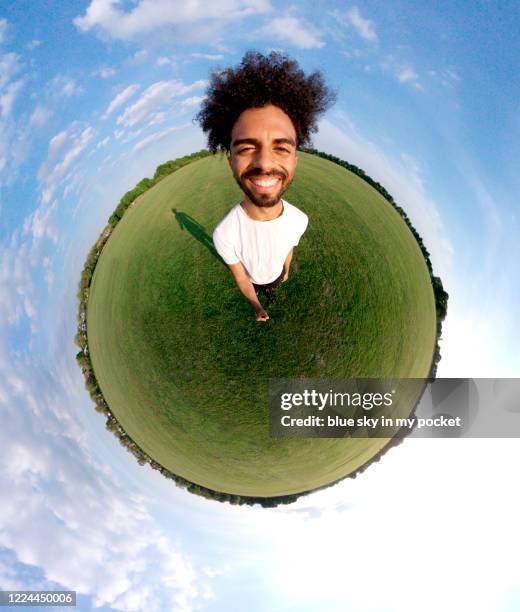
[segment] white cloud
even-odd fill
[[[1,185],[12,185],[18,177],[18,169],[25,160],[30,150],[32,134],[25,112],[19,121],[19,115],[15,112],[19,106],[17,102],[21,91],[27,80],[24,76],[18,76],[24,67],[21,62],[20,56],[15,53],[0,54],[0,181]]]
[[[0,90],[11,80],[13,76],[19,72],[21,68],[20,59],[19,55],[15,53],[10,52],[2,55],[0,55]]]
[[[30,126],[37,127],[41,127],[46,124],[51,114],[49,110],[39,105],[37,105],[30,117],[29,122]]]
[[[161,56],[157,58],[156,63],[158,66],[164,66],[168,65],[172,67],[176,64],[175,60],[171,58],[163,56]]]
[[[353,6],[347,13],[346,16],[348,21],[355,29],[360,36],[366,40],[374,42],[378,39],[375,31],[373,22],[362,17],[357,6]]]
[[[64,145],[67,139],[67,131],[63,130],[51,138],[49,142],[48,151],[48,157],[54,157]]]
[[[66,588],[92,598],[94,607],[105,607],[116,610],[161,612],[172,607],[187,612],[197,609],[207,589],[207,575],[198,572],[185,552],[178,536],[164,530],[150,514],[151,500],[135,489],[135,481],[122,482],[92,448],[101,438],[103,450],[116,453],[131,468],[134,462],[105,431],[83,388],[81,375],[74,362],[75,347],[72,342],[75,325],[73,292],[65,291],[67,304],[49,304],[36,299],[30,261],[32,245],[45,231],[45,211],[51,208],[41,206],[27,223],[26,241],[20,243],[20,231],[15,232],[5,245],[0,242],[0,401],[5,422],[0,431],[0,490],[10,492],[9,499],[0,504],[0,580],[4,588]],[[8,326],[17,323],[24,316],[31,318],[31,329],[41,334],[37,349],[19,338],[13,351],[8,344]],[[50,147],[57,154],[64,154],[70,141],[70,130],[55,136]],[[80,415],[91,410],[98,432],[91,437]],[[47,254],[41,261],[49,291],[55,280]],[[53,315],[49,321],[34,304],[52,309]],[[173,494],[181,497],[187,494],[172,487]],[[125,479],[129,471],[125,466],[122,473]]]
[[[77,404],[82,379],[78,371],[74,377],[74,394],[65,389],[57,376],[57,353],[44,360],[24,350],[18,357],[12,356],[8,365],[2,364],[0,395],[7,395],[6,416],[9,422],[0,432],[1,456],[0,490],[10,490],[10,499],[0,506],[0,546],[8,550],[16,562],[43,574],[43,586],[52,583],[93,598],[94,607],[108,607],[115,610],[160,612],[175,603],[175,610],[189,612],[196,607],[207,578],[196,571],[191,560],[182,550],[179,543],[156,524],[149,512],[150,501],[141,494],[122,485],[105,464],[99,463],[89,448],[89,440],[71,405]],[[70,356],[64,364],[67,370],[76,367]],[[7,572],[8,584],[16,584],[15,575]],[[0,563],[1,576],[7,574]]]
[[[184,106],[196,106],[200,104],[205,98],[205,96],[193,96],[182,100],[181,104]]]
[[[63,186],[62,199],[63,203],[69,195],[75,192],[78,193],[87,175],[87,171],[84,165],[74,167],[66,176],[65,176],[61,182]],[[97,149],[93,147],[90,153],[95,153]],[[89,152],[88,159],[91,155]]]
[[[224,55],[222,54],[197,53],[193,53],[192,52],[191,57],[198,59],[205,59],[211,61],[216,61],[224,59]]]
[[[363,49],[352,49],[341,51],[342,55],[350,59],[358,59],[364,62],[363,70],[366,72],[372,72],[376,67],[392,75],[398,82],[422,91],[423,87],[420,81],[420,77],[410,61],[405,58],[397,57],[391,53],[381,55],[377,46]],[[357,7],[354,7],[344,14],[337,10],[328,13],[334,20],[350,26],[354,27],[360,36],[366,40],[376,42],[378,39],[373,22],[362,17]],[[371,63],[367,63],[367,58],[373,59],[379,57],[376,64]],[[430,76],[436,76],[435,71],[430,71]],[[443,79],[448,80],[446,74]],[[456,72],[452,74],[456,77]]]
[[[148,126],[157,125],[162,123],[166,120],[167,116],[166,112],[162,111],[163,112],[157,112],[152,115],[150,120],[148,124]]]
[[[266,0],[220,0],[209,3],[205,2],[191,2],[173,3],[168,0],[139,0],[130,10],[126,11],[120,9],[116,0],[92,0],[84,15],[75,18],[74,23],[79,30],[85,32],[95,28],[101,30],[104,34],[116,39],[132,39],[154,31],[166,28],[173,28],[177,34],[182,35],[189,31],[194,31],[198,28],[188,27],[197,24],[209,24],[213,27],[217,27],[231,21],[237,21],[253,15],[263,14],[271,9],[270,3]]]
[[[33,246],[37,245],[43,238],[48,237],[55,245],[58,240],[57,231],[53,221],[54,214],[57,207],[56,199],[51,206],[46,203],[41,203],[25,220],[23,226],[23,235],[30,233],[34,239]]]
[[[16,567],[16,556],[10,551],[2,551],[2,558],[0,558],[0,582],[4,590],[22,590],[30,588],[36,590],[39,584],[35,585],[35,581],[30,580],[29,576],[25,576],[22,580]]]
[[[294,45],[296,47],[304,49],[321,48],[325,46],[325,42],[323,42],[313,30],[300,19],[293,16],[288,15],[284,17],[277,17],[252,34],[254,38],[264,38],[274,39]]]
[[[0,116],[5,119],[10,116],[12,109],[13,104],[18,94],[24,83],[22,79],[12,82],[6,87],[4,92],[0,96]]]
[[[48,86],[52,94],[69,98],[83,93],[83,88],[77,84],[74,79],[63,75],[58,75],[50,81]]]
[[[107,145],[110,139],[108,136],[106,137],[97,143],[96,148],[97,149],[99,149]]]
[[[148,51],[145,49],[141,49],[133,54],[129,60],[130,64],[140,64],[144,62],[148,57]]]
[[[387,55],[382,64],[383,70],[392,74],[399,82],[413,87],[419,90],[423,89],[419,79],[419,76],[410,62],[399,60],[392,55]]]
[[[135,130],[130,130],[126,133],[124,130],[116,135],[116,138],[120,140],[122,144],[125,144],[136,138],[145,132],[146,128],[152,125],[162,123],[160,113],[155,113],[151,121],[147,125]]]
[[[5,245],[0,244],[0,344],[1,340],[2,325],[14,325],[19,322],[25,310],[24,304],[26,299],[32,299],[34,290],[29,261],[29,244],[20,245],[18,235],[13,235],[9,244]],[[0,371],[2,371],[2,359],[0,359]]]
[[[411,66],[407,65],[402,67],[398,70],[397,77],[400,82],[404,83],[412,81],[417,81],[418,76],[414,69]]]
[[[132,84],[116,95],[114,99],[110,103],[107,108],[105,112],[105,116],[109,115],[123,104],[132,96],[136,93],[139,88],[139,84]]]
[[[61,176],[74,159],[79,155],[92,139],[94,133],[92,128],[88,127],[82,130],[78,130],[78,125],[74,123],[66,130],[64,130],[53,137],[49,142],[47,158],[38,171],[38,178],[41,182],[49,176],[58,174]],[[63,155],[61,160],[51,171],[50,167],[53,161],[58,154],[64,147],[67,142],[70,145]]]
[[[69,97],[79,94],[82,90],[76,83],[73,79],[67,79],[62,88],[61,92],[64,96]]]
[[[49,269],[45,271],[44,276],[44,280],[46,283],[48,287],[48,289],[49,293],[52,289],[54,282],[55,276],[51,269]]]
[[[30,40],[25,46],[27,50],[31,51],[38,47],[42,44],[41,41],[42,40],[34,39]]]
[[[62,131],[54,136],[49,143],[47,156],[45,160],[40,166],[37,176],[41,187],[41,203],[45,204],[49,202],[58,186],[64,179],[65,173],[73,164],[90,143],[94,136],[94,130],[91,126],[84,127],[74,121],[67,129]]]
[[[60,163],[54,168],[53,173],[55,175],[61,176],[63,173],[80,154],[83,151],[93,138],[94,132],[93,127],[87,127],[76,137],[72,138],[72,145],[65,155]]]
[[[117,124],[127,127],[131,127],[144,120],[155,110],[175,97],[181,96],[192,91],[206,86],[207,81],[199,80],[189,85],[183,83],[174,79],[169,81],[160,81],[153,84],[146,89],[138,100],[132,105],[126,108],[124,112],[117,118]]]
[[[109,67],[103,67],[99,69],[98,73],[101,78],[105,79],[111,77],[115,75],[117,71],[113,68]]]
[[[156,132],[150,135],[138,142],[133,146],[132,152],[135,153],[155,142],[161,140],[166,137],[172,133],[180,130],[190,126],[190,124],[188,123],[178,126],[174,126],[166,129],[162,131]]]

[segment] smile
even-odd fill
[[[271,187],[278,183],[280,180],[279,176],[274,178],[264,179],[256,179],[250,178],[251,182],[258,187],[262,187],[266,188]]]

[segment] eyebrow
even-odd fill
[[[244,144],[249,144],[258,145],[260,141],[256,139],[252,138],[244,138],[242,139],[238,139],[232,142],[231,146],[234,147]],[[273,144],[288,144],[295,147],[296,145],[295,140],[288,138],[278,138],[273,140]]]

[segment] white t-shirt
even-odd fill
[[[226,264],[242,263],[252,282],[256,284],[267,284],[277,279],[282,272],[285,259],[292,248],[298,245],[300,238],[307,228],[308,222],[307,215],[294,206],[282,199],[283,211],[281,215],[273,220],[265,221],[254,220],[245,212],[240,203],[234,206],[231,210],[217,226],[213,234],[213,241],[217,251]]]

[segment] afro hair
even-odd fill
[[[213,72],[201,109],[195,118],[207,136],[208,147],[211,152],[224,151],[229,152],[232,128],[242,112],[250,108],[259,108],[272,104],[282,109],[291,119],[296,131],[298,147],[310,145],[311,133],[317,132],[317,118],[335,102],[336,94],[326,87],[322,73],[317,70],[306,77],[296,61],[280,53],[272,51],[267,57],[256,51],[248,51],[238,67]]]

